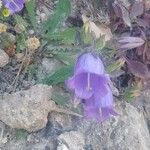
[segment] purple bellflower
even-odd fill
[[[113,98],[112,93],[109,87],[108,83],[110,79],[108,74],[105,74],[104,66],[100,58],[90,52],[86,52],[79,56],[76,62],[73,76],[67,80],[66,85],[67,83],[68,88],[74,90],[76,96],[80,99],[84,106],[84,114],[87,119],[91,119],[94,118],[98,121],[102,121],[108,118],[109,118],[110,114],[115,115],[116,115],[115,111],[113,109]]]
[[[22,10],[24,6],[25,0],[2,0],[5,7],[10,10],[10,13],[13,14],[16,12],[18,12]]]

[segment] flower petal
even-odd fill
[[[76,96],[82,99],[86,99],[92,96],[92,91],[89,91],[87,88],[88,81],[86,80],[88,80],[87,73],[82,73],[80,74],[79,74],[71,78],[66,82],[67,86],[71,89],[74,89],[75,91]]]
[[[100,58],[96,56],[95,56],[91,53],[83,53],[83,54],[79,56],[76,62],[75,69],[75,74],[84,73],[82,72],[87,72],[96,74],[100,74],[99,75],[104,73],[104,66]]]
[[[93,108],[95,107],[91,108],[84,107],[84,115],[85,119],[91,119],[89,120],[94,119],[97,121],[100,121],[101,120],[100,115],[99,108]]]
[[[87,83],[88,85],[87,81],[88,83],[87,79],[88,80],[87,74],[83,73],[84,74],[80,74],[75,77],[75,93],[79,98],[84,99],[90,98],[92,95],[92,91],[89,91],[87,88]]]
[[[26,0],[3,0],[4,6],[10,10],[11,14],[12,14],[19,11],[23,9],[25,1]]]
[[[113,96],[109,86],[107,84],[107,91],[108,91],[106,95],[102,97],[98,98],[101,100],[97,101],[99,100],[94,100],[97,102],[98,106],[100,106],[104,108],[109,107],[109,108],[113,106]]]
[[[91,119],[89,118],[94,118],[98,121],[100,121],[100,122],[105,120],[109,118],[110,116],[111,115],[116,116],[117,114],[113,109],[113,97],[109,87],[107,87],[108,89],[108,93],[103,97],[98,98],[100,99],[95,99],[95,97],[93,96],[90,98],[83,101],[84,107],[84,112],[85,118]]]
[[[102,121],[103,121],[107,120],[110,116],[111,115],[116,116],[118,114],[112,109],[114,108],[109,107],[111,108],[108,107],[106,108],[101,108],[102,117]]]
[[[103,75],[91,74],[91,80],[90,78],[91,83],[92,93],[94,94],[95,98],[99,98],[98,99],[101,97],[105,96],[107,94],[108,90],[108,87],[107,89],[109,79],[108,76]]]

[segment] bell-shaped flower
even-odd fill
[[[24,6],[25,0],[2,0],[5,7],[10,10],[10,13],[13,14],[16,12],[18,12],[22,10]]]
[[[84,106],[84,115],[86,119],[94,119],[100,122],[101,122],[109,118],[110,116],[111,115],[116,116],[117,114],[113,109],[113,98],[112,93],[109,87],[108,88],[108,92],[105,96],[98,98],[100,99],[95,99],[94,97],[88,98],[90,99],[82,100],[82,101],[84,105],[83,108]]]
[[[102,62],[99,57],[89,52],[82,54],[77,60],[75,66],[74,73],[73,77],[72,77],[66,82],[68,87],[73,90],[75,91],[75,95],[78,97],[82,99],[87,99],[91,97],[92,96],[97,99],[107,94],[107,85],[109,80],[109,76],[108,75],[104,73],[104,66]]]
[[[81,101],[84,105],[84,110],[86,119],[87,118],[94,118],[99,121],[102,121],[106,119],[112,114],[112,115],[116,114],[113,109],[113,98],[112,93],[109,87],[108,82],[110,81],[109,76],[108,74],[105,74],[104,66],[100,58],[96,55],[90,52],[86,52],[88,53],[84,53],[78,57],[78,58],[75,65],[74,74],[71,78],[68,79],[66,83],[68,87],[69,88],[73,90],[76,96],[76,97],[80,98]]]

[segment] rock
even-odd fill
[[[15,56],[16,60],[17,58],[17,62],[22,62],[24,57],[24,53],[19,53],[15,54]]]
[[[40,142],[36,143],[32,143],[26,142],[25,138],[24,140],[13,140],[7,143],[7,145],[1,150],[56,150],[56,146],[54,146],[54,145],[50,140],[42,139],[41,138]]]
[[[144,102],[142,103],[143,105],[141,106],[143,106],[145,114],[144,112],[144,114],[148,124],[149,130],[150,132],[150,90],[149,89],[144,91],[143,92],[143,93],[141,97],[140,98],[140,102]]]
[[[55,103],[52,101],[50,101],[51,99],[52,88],[50,86],[44,85],[38,84],[40,85],[36,85],[27,90],[21,91],[11,94],[4,94],[3,97],[0,97],[0,120],[6,124],[13,128],[24,129],[28,131],[29,132],[33,132],[38,130],[41,129],[46,126],[47,121],[47,117],[50,110],[54,108]]]
[[[54,101],[51,100],[52,92],[52,87],[50,86],[39,84],[40,85],[35,85],[31,87],[31,88],[27,90],[21,91],[11,94],[5,94],[1,97],[0,98],[0,120],[12,128],[24,129],[28,131],[29,132],[34,132],[45,127],[47,123],[48,119],[47,118],[49,112],[55,112],[81,117],[83,116],[68,110],[60,108],[56,105]]]
[[[119,96],[119,91],[114,85],[111,81],[110,84],[109,84],[111,89],[114,96]]]
[[[0,121],[0,140],[3,136],[3,135],[5,128],[5,124],[4,123]]]
[[[1,148],[3,144],[7,143],[7,138],[5,137],[4,136],[5,124],[4,123],[0,121],[0,146]]]
[[[52,72],[54,73],[55,70],[60,67],[60,62],[55,59],[52,59],[44,58],[42,62],[42,65],[45,70],[48,74]]]
[[[85,121],[83,122],[81,126],[79,126],[79,131],[83,133],[85,136],[86,145],[90,145],[91,146],[93,150],[128,150],[149,150],[150,148],[150,137],[148,129],[142,112],[140,112],[134,107],[130,104],[123,102],[117,102],[116,106],[118,114],[118,116],[102,123],[103,124],[97,123],[93,123]]]
[[[8,64],[9,60],[9,57],[6,52],[0,49],[0,68],[6,66],[4,65]]]
[[[52,114],[51,112],[48,118],[48,119],[51,123],[53,126],[54,127],[59,128],[56,126],[60,126],[63,130],[71,130],[73,128],[72,119],[70,115],[58,113],[56,112],[52,112]]]
[[[5,150],[25,150],[26,148],[26,144],[25,140],[13,141],[15,140],[8,142],[7,146],[6,144],[4,148]],[[11,148],[12,149],[10,149],[10,148]]]
[[[66,145],[62,144],[64,143],[59,143],[58,148],[57,146],[57,150],[69,150]]]
[[[60,135],[58,138],[59,143],[60,143],[57,149],[58,150],[84,150],[84,147],[85,143],[83,134],[80,132],[75,131],[71,131],[69,132],[65,132],[65,133]],[[62,149],[59,148],[62,147]]]
[[[133,106],[137,107],[139,109],[144,111],[144,116],[147,122],[149,130],[150,132],[150,89],[148,88],[144,90],[143,89],[141,96],[137,97],[136,100],[135,100],[131,102]],[[147,83],[149,84],[148,81]]]
[[[33,133],[34,134],[29,134],[27,137],[26,141],[29,143],[39,143],[40,141],[40,139],[36,137],[37,136]]]
[[[50,76],[51,75],[58,69],[60,68],[61,64],[58,60],[54,59],[50,58],[52,59],[44,58],[42,61],[41,67],[40,65],[39,67],[37,77],[39,81],[43,79],[42,78],[48,75]]]
[[[33,35],[34,34],[34,30],[30,30],[28,31],[30,35]]]

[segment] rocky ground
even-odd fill
[[[115,108],[118,115],[102,123],[98,123],[93,121],[87,121],[77,112],[60,107],[53,101],[52,94],[53,91],[58,92],[63,95],[69,95],[71,100],[71,97],[66,90],[60,87],[40,84],[35,81],[41,81],[43,76],[54,73],[59,68],[61,64],[58,60],[51,58],[41,58],[39,64],[37,64],[37,74],[36,78],[27,78],[22,74],[18,80],[17,87],[14,92],[12,92],[14,88],[11,84],[16,74],[19,67],[15,59],[11,59],[3,50],[0,50],[0,127],[0,150],[150,150],[150,91],[148,90],[144,91],[141,96],[129,103],[124,99],[118,99],[119,90],[115,88],[112,88],[114,94]],[[77,0],[73,0],[72,4],[74,8],[71,15],[73,18],[81,15],[80,12],[90,15],[92,21],[99,19],[103,22],[107,23],[107,14],[103,13],[104,15],[99,18],[93,14],[93,17],[87,10],[82,8],[82,4],[88,2]],[[39,22],[45,20],[47,17],[47,12],[53,9],[55,2],[52,2],[51,6],[48,10],[44,5],[39,7],[37,13]],[[127,5],[129,1],[122,1]],[[100,13],[105,12],[105,9],[99,12]],[[69,23],[74,24],[69,19]]]
[[[3,94],[0,98],[0,121],[1,119],[0,128],[0,146],[2,150],[111,150],[150,150],[150,143],[149,124],[150,120],[149,115],[150,114],[149,107],[149,96],[148,91],[140,98],[132,104],[125,102],[125,100],[121,100],[115,99],[115,106],[118,116],[107,121],[101,124],[90,121],[85,120],[70,111],[67,111],[62,108],[59,108],[51,99],[51,93],[53,88],[46,85],[38,84],[33,86],[26,90],[19,91],[15,93],[11,94]],[[50,61],[47,69],[43,67],[45,71],[53,68]]]

